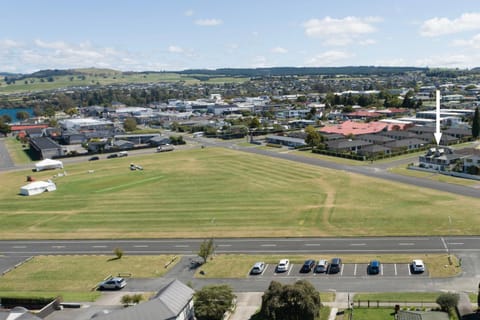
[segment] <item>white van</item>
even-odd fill
[[[124,157],[128,156],[128,152],[126,151],[120,151],[118,154],[119,157]]]

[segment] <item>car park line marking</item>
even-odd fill
[[[409,277],[411,274],[411,270],[410,265],[407,265]]]
[[[399,243],[400,246],[410,246],[415,245],[415,243]]]
[[[291,264],[289,269],[287,275],[290,275],[291,270],[293,270],[293,264]]]
[[[356,276],[357,268],[357,264],[355,264],[354,267],[354,276]]]
[[[341,266],[341,270],[340,275],[344,276],[343,275],[344,266],[343,263]]]
[[[267,264],[264,269],[263,272],[259,275],[263,276],[266,271],[267,270],[269,265]]]
[[[380,268],[380,273],[383,277],[383,265],[381,265]]]
[[[397,276],[397,266],[398,265],[394,264],[394,268],[395,276]]]

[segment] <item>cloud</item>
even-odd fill
[[[467,31],[480,30],[480,13],[464,13],[459,17],[452,20],[444,17],[440,18],[437,17],[424,21],[420,29],[420,35],[427,37],[433,37],[457,33]]]
[[[317,55],[307,60],[306,63],[307,66],[327,66],[338,65],[337,63],[341,61],[354,56],[355,55],[342,51],[337,51],[331,50],[333,51],[327,51],[323,53]]]
[[[480,49],[480,34],[478,34],[467,40],[462,39],[456,40],[455,40],[451,43],[455,46],[469,47],[473,49]]]
[[[21,47],[24,45],[21,43],[13,40],[7,39],[2,39],[4,40],[0,40],[0,49],[4,49],[17,48]]]
[[[194,11],[190,9],[184,12],[185,17],[186,16],[192,16],[194,15]]]
[[[477,67],[480,56],[479,54],[460,54],[455,53],[451,54],[448,54],[433,56],[427,58],[421,59],[416,60],[416,66],[440,67],[465,68]]]
[[[358,17],[350,16],[340,19],[328,17],[321,19],[311,19],[302,24],[305,30],[305,34],[309,37],[316,38],[321,38],[325,40],[325,44],[329,45],[342,46],[349,44],[360,37],[360,36],[372,33],[376,31],[376,28],[372,25],[375,23],[381,22],[383,18],[377,17]]]
[[[288,50],[284,48],[280,47],[274,47],[276,48],[272,48],[271,51],[272,53],[283,54],[288,53]]]
[[[195,23],[196,24],[200,26],[215,26],[219,25],[223,23],[223,21],[219,19],[198,19],[200,20],[196,20]]]
[[[172,45],[171,44],[168,48],[168,51],[171,53],[183,53],[184,51],[184,49],[178,46]]]

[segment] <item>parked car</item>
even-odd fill
[[[125,287],[126,286],[126,282],[125,279],[118,277],[113,277],[102,282],[98,285],[98,289],[101,290],[111,289],[109,290],[117,289],[121,289]]]
[[[341,271],[342,262],[340,258],[333,258],[330,263],[328,270],[328,273],[331,274],[337,273]]]
[[[107,157],[107,159],[116,158],[118,157],[118,154],[114,153],[113,154],[109,154]]]
[[[279,272],[284,272],[288,271],[290,266],[289,261],[288,259],[281,259],[278,264],[276,268],[276,271]]]
[[[266,266],[264,262],[258,262],[256,263],[255,263],[251,270],[250,274],[254,275],[257,274],[262,274],[265,269],[265,265]]]
[[[367,268],[367,273],[370,274],[379,274],[381,270],[381,265],[380,261],[376,260],[371,260]]]
[[[128,152],[126,151],[120,151],[118,154],[119,157],[124,157],[128,156]]]
[[[95,161],[101,159],[97,156],[93,156],[89,158],[88,161]]]
[[[308,273],[309,272],[313,269],[315,265],[315,261],[311,259],[305,261],[300,271],[300,272],[304,273]]]
[[[422,260],[418,259],[416,259],[412,261],[411,265],[411,269],[412,273],[423,273],[425,270],[425,266]]]
[[[319,260],[314,270],[315,273],[326,273],[328,268],[328,264],[327,260],[321,259],[323,260]]]

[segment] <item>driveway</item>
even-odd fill
[[[235,293],[237,297],[237,304],[236,309],[232,316],[228,320],[249,320],[254,313],[260,308],[263,294],[263,292],[243,292],[241,293]]]
[[[10,156],[5,144],[5,138],[0,138],[0,169],[14,168],[14,164]]]

